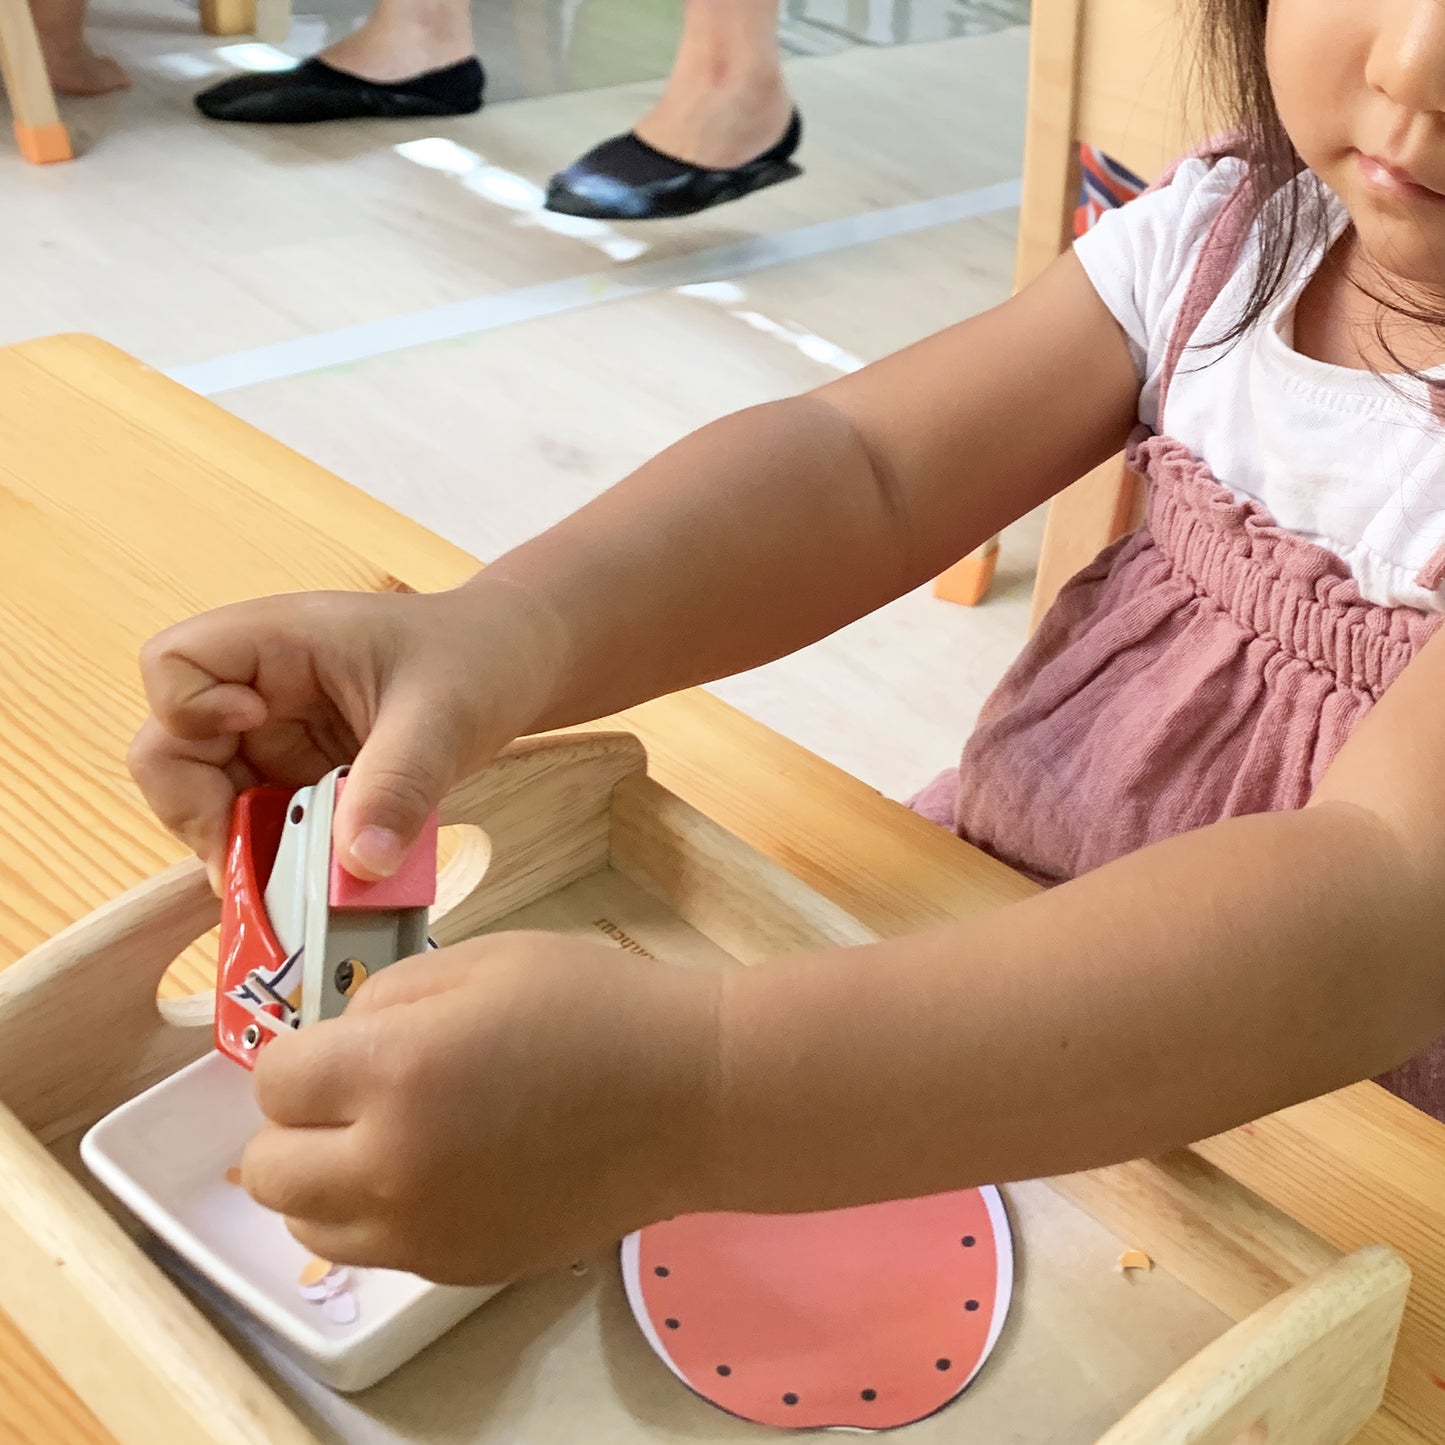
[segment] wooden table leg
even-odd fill
[[[0,68],[14,117],[14,130],[21,155],[32,163],[41,164],[71,160],[73,156],[69,135],[59,116],[35,26],[27,0],[0,0]]]

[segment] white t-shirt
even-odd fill
[[[1321,363],[1293,351],[1294,309],[1300,293],[1327,251],[1350,224],[1343,203],[1327,195],[1324,236],[1300,246],[1289,279],[1265,317],[1227,351],[1186,351],[1170,386],[1162,428],[1158,414],[1159,389],[1165,352],[1203,241],[1222,205],[1242,179],[1242,162],[1228,158],[1213,164],[1193,159],[1182,164],[1170,185],[1105,214],[1076,244],[1076,253],[1099,294],[1129,337],[1142,384],[1139,420],[1187,445],[1238,498],[1257,499],[1279,526],[1330,549],[1346,562],[1366,600],[1445,612],[1445,590],[1428,591],[1414,580],[1445,541],[1445,430],[1434,420],[1427,386],[1413,376],[1383,376]],[[1250,234],[1233,274],[1193,335],[1198,342],[1220,336],[1243,311],[1258,253],[1258,236]],[[1299,179],[1304,206],[1318,207],[1313,179]]]

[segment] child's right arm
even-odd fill
[[[1067,255],[1019,297],[814,392],[731,415],[687,437],[557,526],[502,558],[471,583],[481,596],[502,584],[518,587],[557,621],[559,670],[552,704],[539,725],[567,725],[762,664],[806,646],[926,581],[1119,448],[1136,421],[1139,384],[1123,334],[1073,255]]]
[[[157,813],[213,867],[219,863],[231,801],[238,789],[265,779],[299,786],[361,750],[336,823],[341,858],[363,876],[387,872],[442,791],[516,735],[585,721],[670,691],[757,666],[816,640],[920,584],[1099,462],[1122,443],[1135,419],[1139,382],[1124,334],[1071,254],[1013,300],[816,392],[729,416],[686,438],[570,518],[502,558],[458,591],[433,597],[343,595],[264,599],[204,615],[166,631],[148,646],[142,663],[153,715],[132,748],[132,768]]]

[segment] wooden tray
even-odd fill
[[[508,1289],[411,1364],[361,1396],[345,1400],[306,1379],[224,1301],[160,1250],[110,1198],[97,1198],[75,1156],[79,1134],[101,1115],[210,1048],[210,996],[156,1002],[169,963],[217,923],[218,907],[197,864],[187,863],[131,890],[0,975],[0,1302],[123,1445],[296,1445],[319,1442],[703,1442],[770,1438],[694,1399],[652,1355],[627,1312],[613,1250],[570,1272]],[[993,1357],[962,1400],[907,1432],[909,1441],[1076,1445],[1328,1445],[1348,1440],[1379,1405],[1409,1278],[1403,1260],[1379,1246],[1345,1256],[1187,1150],[1167,1158],[1007,1188],[1019,1262],[1012,1314]],[[525,742],[449,795],[442,822],[465,829],[441,881],[435,934],[443,944],[492,928],[537,927],[599,936],[687,967],[722,967],[874,936],[853,918],[648,778],[643,747],[630,735],[585,734]],[[1157,1268],[1125,1278],[1114,1267],[1126,1244],[1149,1252]]]

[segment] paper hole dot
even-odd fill
[[[655,1275],[660,1278],[665,1278],[669,1276],[670,1272],[668,1268],[664,1266],[657,1266],[654,1271]]]
[[[726,1377],[731,1375],[731,1367],[724,1364],[716,1366],[716,1371],[719,1376]]]
[[[951,1360],[944,1358],[940,1358],[935,1362],[936,1368],[941,1372],[945,1372],[951,1368]]]
[[[671,1330],[677,1330],[680,1326],[680,1321],[675,1318],[667,1318],[665,1322],[666,1327]]]
[[[979,1310],[979,1301],[975,1299],[971,1299],[965,1302],[965,1307],[966,1311],[973,1312]]]
[[[297,805],[291,809],[290,816],[290,821],[294,824],[299,824],[305,816],[305,812],[303,806]]]
[[[861,1393],[861,1397],[864,1401],[869,1402],[876,1400],[877,1396],[876,1390],[870,1388],[864,1389]]]
[[[975,1246],[976,1242],[975,1236],[971,1235],[966,1235],[961,1239],[962,1246],[966,1248],[971,1248]]]
[[[789,1392],[783,1395],[782,1400],[785,1405],[792,1406],[798,1404],[798,1397],[794,1392]]]

